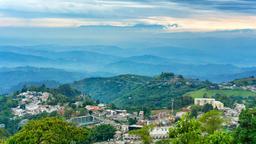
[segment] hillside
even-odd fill
[[[122,75],[113,77],[105,78],[87,78],[83,80],[74,82],[72,85],[75,88],[81,91],[90,95],[95,99],[106,102],[111,102],[117,98],[120,97],[125,94],[139,86],[144,85],[152,79],[151,77],[140,76],[136,75]]]
[[[210,84],[209,83],[196,80],[183,78],[182,76],[175,75],[171,73],[162,73],[161,75],[154,77],[146,77],[134,75],[122,75],[114,77],[106,78],[95,78],[85,79],[81,81],[78,81],[72,84],[73,87],[83,92],[87,93],[95,99],[98,99],[104,102],[112,102],[118,106],[123,107],[131,107],[132,106],[136,108],[140,107],[148,107],[155,108],[168,107],[170,103],[171,98],[177,98],[190,91],[196,90],[204,87]]]
[[[256,78],[252,76],[252,77],[243,78],[241,79],[237,79],[233,81],[230,82],[230,84],[234,84],[238,86],[245,86],[254,85],[255,87],[256,83]]]
[[[223,83],[218,86],[219,87],[205,88],[187,93],[183,95],[194,98],[200,98],[205,97],[210,98],[214,98],[224,103],[225,106],[232,107],[234,103],[242,103],[246,105],[248,107],[254,107],[256,102],[256,90],[255,92],[256,79],[253,77],[247,77],[249,78],[245,78],[237,79],[227,83]]]

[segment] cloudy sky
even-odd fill
[[[0,0],[0,27],[76,27],[90,25],[97,25],[101,26],[105,25],[118,26],[122,27],[131,26],[138,24],[159,25],[164,26],[167,32],[178,31],[215,31],[249,29],[256,29],[256,0]]]

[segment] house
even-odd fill
[[[0,124],[0,128],[5,128],[5,124]]]
[[[84,107],[89,111],[99,111],[103,110],[101,107],[97,106],[86,105],[88,106]]]
[[[212,105],[214,109],[215,108],[219,110],[223,109],[224,108],[224,104],[222,102],[218,101],[214,101]]]
[[[214,100],[216,99],[210,98],[195,98],[194,101],[195,106],[196,105],[203,106],[207,104],[211,104],[213,107],[214,108],[219,109],[219,110],[224,108],[224,104],[219,101]]]
[[[213,104],[215,100],[216,99],[208,98],[195,98],[194,101],[195,106],[196,105],[203,106],[207,104]]]

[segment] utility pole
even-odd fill
[[[172,116],[174,113],[174,98],[171,99],[172,105]]]

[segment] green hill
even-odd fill
[[[127,93],[142,85],[144,85],[152,79],[151,77],[140,76],[136,75],[122,75],[118,76],[105,78],[87,78],[80,81],[77,81],[72,84],[72,88],[73,87],[84,93],[86,93],[90,95],[95,99],[97,99],[104,102],[111,102],[117,98],[120,97],[126,93]]]
[[[249,78],[237,79],[229,83],[232,84],[234,84],[238,86],[245,86],[252,85],[256,85],[256,78],[254,77],[247,77]]]
[[[214,97],[215,95],[230,96],[242,96],[246,97],[251,96],[256,96],[256,93],[255,93],[251,91],[239,89],[230,90],[222,89],[210,89],[205,88],[195,91],[186,93],[185,96],[189,96],[195,98],[210,97]]]
[[[186,79],[181,76],[175,75],[171,73],[162,73],[161,75],[154,77],[148,77],[133,75],[122,75],[114,77],[106,78],[92,78],[81,80],[83,81],[78,81],[72,84],[72,88],[73,87],[85,93],[89,94],[92,98],[100,100],[104,102],[110,102],[115,104],[121,107],[136,107],[134,108],[142,107],[159,108],[166,107],[170,106],[170,102],[172,98],[177,98],[182,96],[186,93],[192,91],[200,89],[209,85],[210,83],[192,79]]]

